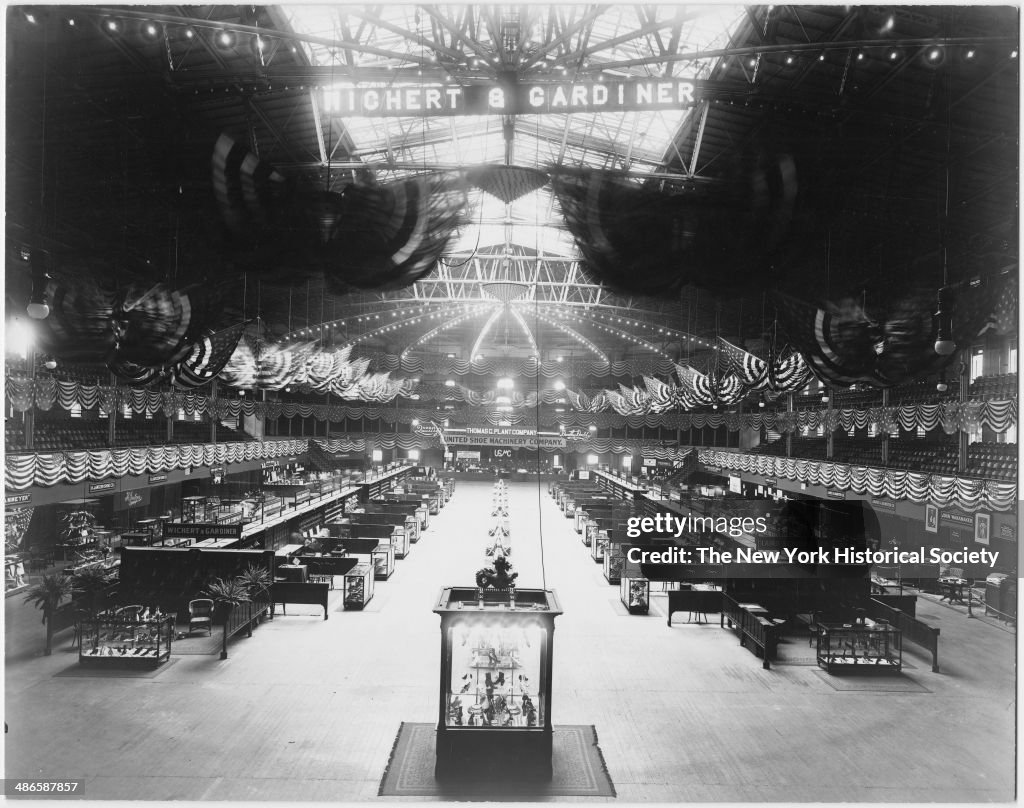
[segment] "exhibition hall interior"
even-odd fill
[[[1018,434],[1019,8],[981,5],[389,4],[6,6],[5,435],[5,789],[7,798],[261,802],[467,801],[676,803],[1001,802],[1015,800]]]

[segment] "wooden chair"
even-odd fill
[[[194,599],[189,602],[189,619],[188,634],[197,629],[206,629],[208,634],[212,634],[212,630],[214,603],[213,599]]]

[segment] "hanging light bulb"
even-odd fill
[[[938,307],[934,315],[937,327],[937,337],[934,346],[935,352],[941,356],[948,356],[954,353],[956,349],[956,345],[952,337],[952,320],[953,294],[950,287],[944,287],[939,290],[938,297]]]
[[[50,278],[43,265],[41,253],[37,250],[32,250],[30,258],[32,273],[32,289],[26,311],[30,318],[41,320],[49,316],[50,310],[46,300],[47,285]]]

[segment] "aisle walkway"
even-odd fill
[[[664,625],[663,598],[655,597],[651,616],[629,616],[565,518],[534,484],[511,485],[512,558],[523,588],[547,584],[556,589],[566,613],[556,621],[552,711],[556,724],[593,724],[619,798],[622,802],[786,801],[1005,801],[1013,798],[1014,736],[1014,636],[931,605],[925,618],[942,627],[942,674],[932,674],[925,657],[911,654],[902,692],[837,691],[812,665],[779,665],[768,671],[716,623]],[[212,656],[180,656],[151,679],[54,676],[78,665],[65,632],[49,659],[8,646],[6,776],[82,779],[90,799],[333,801],[374,801],[400,722],[435,722],[438,713],[439,620],[430,610],[443,584],[469,584],[483,564],[490,517],[491,484],[459,483],[454,497],[363,612],[342,612],[338,592],[326,623],[314,608],[295,607],[233,645],[228,661]],[[39,649],[43,629],[19,601],[8,601],[7,625],[36,623]],[[20,643],[31,636],[15,630]]]

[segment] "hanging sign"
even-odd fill
[[[5,494],[5,505],[17,505],[30,503],[32,494],[27,493],[25,494]]]
[[[962,511],[950,510],[948,511],[944,510],[940,512],[940,523],[948,525],[960,525],[973,527],[975,523],[973,516]]]
[[[565,438],[541,436],[535,434],[521,435],[509,435],[493,434],[473,434],[447,435],[447,442],[452,445],[493,446],[536,449],[541,448],[565,448],[566,444]]]
[[[677,110],[691,107],[703,98],[704,86],[700,81],[675,78],[638,78],[613,81],[561,81],[526,83],[494,82],[464,86],[415,84],[378,86],[333,85],[322,90],[321,107],[325,113],[338,116],[391,117],[501,114],[506,115],[531,114],[556,114],[648,110]]]
[[[150,490],[146,488],[119,491],[114,497],[114,510],[117,511],[141,507],[147,507],[150,503]]]
[[[152,484],[163,482],[168,479],[168,474],[153,474],[149,475],[148,482]]]
[[[93,483],[88,485],[88,493],[92,494],[97,493],[115,490],[117,485],[115,481],[106,481],[108,482]]]
[[[164,538],[228,539],[237,539],[241,538],[242,524],[181,523],[166,523],[163,529]]]

